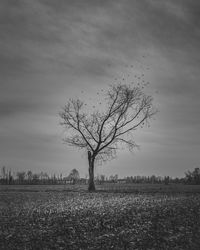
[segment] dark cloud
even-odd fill
[[[24,113],[29,112],[34,110],[35,112],[35,106],[37,106],[33,104],[29,101],[30,102],[26,101],[22,102],[23,101],[16,102],[10,101],[12,102],[1,102],[0,100],[0,120],[1,118],[1,117],[10,116],[14,116],[19,113]]]
[[[137,1],[127,0],[123,1],[117,0],[91,0],[85,1],[61,0],[57,1],[51,0],[23,0],[13,1],[1,0],[0,5],[0,25],[1,29],[0,52],[0,72],[1,76],[0,89],[0,119],[3,124],[0,136],[4,141],[4,145],[0,147],[0,152],[4,152],[5,161],[13,158],[20,163],[19,156],[23,156],[23,149],[29,155],[32,167],[34,168],[34,157],[40,159],[41,164],[48,169],[49,149],[53,157],[59,161],[60,153],[59,135],[51,136],[57,130],[58,118],[55,114],[66,99],[81,89],[85,91],[86,98],[93,94],[94,90],[101,84],[105,85],[113,76],[122,74],[126,65],[133,64],[137,75],[148,66],[150,70],[147,76],[159,93],[155,99],[160,109],[159,120],[145,135],[149,138],[141,137],[142,142],[147,146],[153,144],[156,149],[162,148],[163,152],[170,152],[161,154],[158,163],[167,158],[172,165],[174,155],[170,157],[171,151],[179,149],[175,163],[181,155],[181,150],[186,151],[182,144],[188,141],[194,152],[197,145],[200,140],[196,133],[199,122],[199,95],[200,91],[199,82],[200,78],[199,71],[200,62],[199,57],[200,28],[200,4],[198,0],[147,0]],[[151,160],[152,169],[155,162],[155,152],[149,151],[148,156]],[[50,150],[48,144],[52,144],[55,138],[55,145]],[[19,141],[21,146],[18,151],[14,153]],[[66,159],[63,152],[62,158],[62,167]],[[147,164],[147,160],[141,163],[138,158],[138,165]],[[16,139],[10,152],[12,138]],[[28,157],[22,165],[27,164]],[[197,154],[193,157],[197,159]],[[28,143],[31,139],[32,143]]]
[[[104,61],[108,53],[111,58],[115,58],[119,55],[129,58],[138,57],[139,50],[151,48],[160,49],[164,54],[173,58],[177,57],[177,53],[181,50],[184,55],[190,53],[196,54],[195,52],[198,46],[199,31],[198,24],[199,20],[198,15],[198,3],[195,1],[178,1],[175,3],[172,1],[127,1],[123,2],[117,1],[75,1],[33,1],[35,2],[21,0],[14,4],[7,1],[3,1],[3,5],[1,19],[4,40],[3,44],[10,44],[7,48],[15,57],[20,59],[21,54],[27,55],[34,65],[28,64],[29,66],[36,67],[37,60],[43,69],[45,63],[48,70],[48,64],[52,65],[51,69],[57,70],[60,68],[55,66],[56,62],[73,67],[77,65],[84,66],[86,61],[81,57],[86,55],[91,58],[90,65],[94,68],[94,62],[93,58]],[[89,67],[88,73],[93,72]]]
[[[26,58],[25,56],[21,55],[16,56],[8,53],[7,55],[3,54],[0,55],[0,69],[1,77],[6,77],[7,75],[11,76],[15,76],[19,73],[18,72],[26,74],[28,72],[30,72],[30,59]]]

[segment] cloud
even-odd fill
[[[11,100],[13,101],[5,101],[7,102],[0,101],[0,120],[3,117],[10,116],[14,116],[18,114],[19,113],[28,113],[32,111],[36,111],[36,107],[39,108],[39,104],[31,102],[32,101],[23,100],[25,101],[15,101]]]
[[[145,70],[147,66],[151,69],[145,73],[146,79],[152,83],[151,87],[159,92],[155,97],[155,101],[160,111],[157,120],[149,133],[142,133],[138,142],[147,146],[154,145],[157,150],[161,148],[170,151],[166,158],[172,163],[170,146],[174,149],[178,146],[180,152],[177,156],[181,157],[181,148],[185,153],[187,141],[194,151],[200,139],[197,135],[199,121],[199,95],[200,91],[199,82],[199,60],[200,20],[199,15],[200,3],[196,0],[187,1],[155,0],[131,1],[104,1],[94,0],[84,1],[62,0],[58,1],[50,0],[25,0],[13,1],[1,0],[0,5],[1,38],[0,43],[0,72],[1,76],[0,91],[0,106],[1,132],[0,136],[4,143],[0,151],[7,155],[6,161],[14,157],[19,163],[24,149],[31,160],[31,165],[34,169],[34,160],[37,156],[43,166],[52,165],[48,160],[50,155],[59,162],[59,157],[63,158],[62,166],[69,155],[65,149],[60,153],[61,148],[58,140],[61,139],[57,134],[59,120],[57,116],[59,109],[68,97],[79,96],[80,89],[84,89],[84,97],[94,96],[97,87],[111,83],[114,77],[126,73],[125,65],[134,65],[134,71],[138,74]],[[151,151],[152,155],[148,154],[154,166],[155,157]],[[13,139],[15,141],[10,152],[9,150]],[[28,156],[23,164],[28,164]],[[17,147],[19,140],[21,146]],[[161,156],[158,162],[161,163]]]
[[[141,54],[148,50],[159,50],[164,56],[174,60],[181,57],[184,60],[189,60],[188,53],[192,53],[194,57],[196,56],[197,40],[198,31],[193,22],[198,20],[195,16],[198,14],[194,10],[196,6],[178,2],[176,4],[171,1],[144,1],[138,2],[126,1],[123,3],[119,1],[111,2],[103,1],[100,5],[99,1],[87,2],[75,1],[61,1],[57,2],[51,1],[27,1],[21,0],[12,5],[9,1],[4,1],[0,4],[3,5],[1,18],[3,30],[3,40],[1,40],[1,68],[4,74],[16,73],[20,74],[41,73],[45,72],[48,74],[66,72],[72,74],[108,75],[110,70],[118,65],[120,67],[124,61],[134,61],[141,58]],[[182,19],[177,17],[178,11],[185,14]]]

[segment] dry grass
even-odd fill
[[[22,191],[22,185],[18,190],[10,189],[6,191],[2,188],[0,194],[0,249],[69,249],[180,249],[199,249],[200,241],[200,194],[158,193],[159,192],[147,193],[100,192],[92,193],[88,193],[84,191],[67,191],[63,192],[54,186],[45,187],[35,186],[34,188],[28,187]]]

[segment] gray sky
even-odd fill
[[[141,145],[141,149],[132,154],[125,150],[119,152],[117,159],[96,167],[96,173],[103,173],[108,175],[117,173],[121,177],[131,175],[160,175],[183,176],[185,171],[200,165],[200,97],[200,2],[196,0],[123,0],[74,0],[1,0],[0,5],[0,116],[0,167],[4,165],[14,171],[30,169],[34,172],[43,171],[68,174],[72,168],[77,168],[83,177],[87,174],[87,160],[85,155],[74,148],[70,148],[62,143],[63,132],[59,124],[59,118],[58,114],[62,107],[70,97],[77,97],[85,99],[95,98],[95,93],[100,89],[104,89],[118,77],[125,75],[131,81],[134,74],[139,75],[144,74],[144,80],[150,82],[148,91],[154,96],[154,100],[159,112],[150,127],[136,132],[136,142]]]

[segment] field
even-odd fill
[[[99,249],[179,249],[198,250],[200,245],[200,186],[162,185],[123,185],[110,185],[98,186],[98,191],[94,193],[88,193],[85,186],[4,186],[0,186],[0,249],[25,249],[29,250],[44,249],[90,249],[92,250]]]

